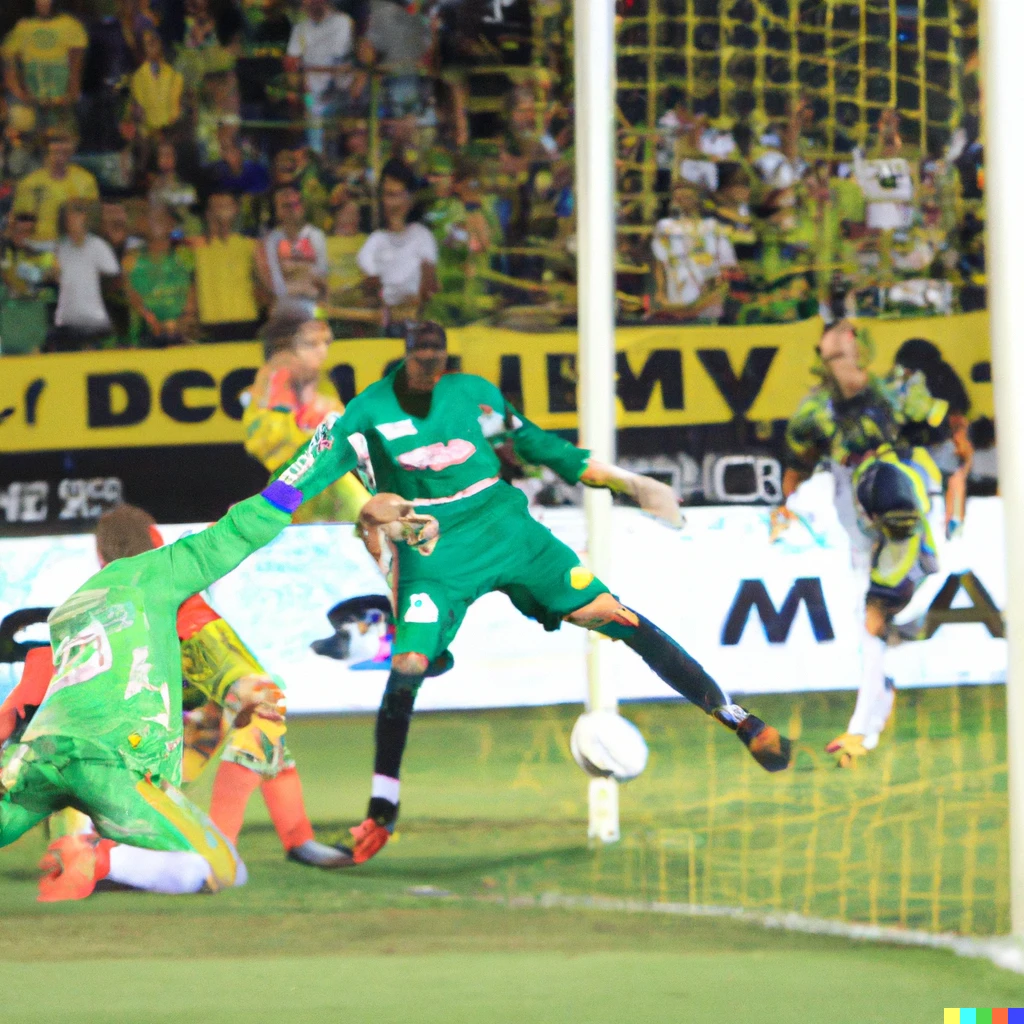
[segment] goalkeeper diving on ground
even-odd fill
[[[242,885],[248,876],[232,842],[180,792],[182,753],[182,659],[177,628],[179,606],[280,534],[304,500],[316,495],[296,479],[316,466],[330,448],[313,444],[302,452],[301,465],[290,467],[295,484],[279,480],[233,508],[211,528],[139,555],[114,559],[52,612],[48,621],[55,670],[36,712],[28,721],[14,710],[0,716],[0,847],[8,845],[51,814],[70,806],[91,818],[97,833],[62,836],[44,858],[40,900],[83,899],[102,878],[140,889],[176,894]],[[363,510],[364,523],[418,542],[437,525],[431,517],[415,514],[409,503],[389,494],[379,494]],[[257,681],[238,691],[240,712],[280,717],[280,690]]]

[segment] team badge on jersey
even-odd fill
[[[407,623],[436,623],[439,618],[438,608],[429,595],[425,593],[410,594],[409,605],[403,617],[403,621]]]

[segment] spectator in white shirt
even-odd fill
[[[714,321],[722,316],[727,287],[722,275],[723,268],[736,266],[735,252],[721,225],[714,218],[701,216],[699,191],[689,182],[681,179],[673,189],[671,215],[656,222],[652,242],[656,287],[652,320],[663,322],[694,320]]]
[[[267,234],[262,247],[257,250],[257,267],[265,285],[277,299],[289,298],[308,302],[311,315],[317,300],[322,299],[326,291],[326,281],[329,270],[325,235],[323,231],[307,222],[306,212],[300,192],[292,184],[277,187],[274,193],[274,211],[276,227]]]
[[[54,321],[56,327],[48,343],[49,350],[66,351],[98,347],[109,340],[113,332],[113,326],[102,296],[102,277],[117,277],[122,272],[112,247],[104,239],[88,232],[89,205],[81,200],[70,200],[60,211],[58,222],[61,238],[56,253],[59,276],[59,292]]]
[[[382,323],[385,330],[408,319],[420,319],[425,305],[438,290],[437,275],[438,248],[433,235],[423,224],[410,220],[413,203],[414,178],[411,170],[393,160],[383,168],[380,191],[382,217],[385,227],[374,231],[364,244],[357,257],[358,264],[365,275],[364,285],[369,295],[379,303],[382,310]]]
[[[319,154],[324,154],[328,141],[323,122],[350,110],[353,100],[364,90],[365,76],[353,74],[351,66],[354,43],[353,20],[347,15],[331,9],[327,0],[302,0],[303,17],[293,27],[288,45],[285,66],[297,85],[301,76],[306,101],[305,110],[310,122],[307,126],[308,145]],[[331,145],[337,145],[332,136]]]

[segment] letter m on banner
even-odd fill
[[[723,646],[738,645],[752,609],[756,609],[762,623],[767,640],[774,645],[786,642],[801,603],[805,603],[814,637],[818,643],[834,640],[835,636],[825,603],[820,578],[800,578],[794,582],[780,609],[776,609],[762,580],[743,580],[724,624],[721,641]]]

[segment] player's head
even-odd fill
[[[896,463],[873,460],[859,471],[856,483],[856,497],[863,511],[888,540],[897,541],[908,539],[916,533],[922,523],[921,508],[910,470]]]
[[[105,566],[119,558],[130,557],[158,547],[163,543],[154,519],[142,509],[127,503],[121,503],[102,515],[96,525],[96,550],[101,565]]]
[[[448,358],[446,333],[443,327],[432,321],[408,321],[405,326],[404,334],[406,354],[405,367],[410,390],[425,392],[432,391],[447,369]]]
[[[292,354],[291,368],[297,383],[309,383],[318,379],[327,357],[329,345],[333,339],[327,322],[314,318],[305,302],[285,301],[278,304],[260,333],[264,348],[265,359],[269,360],[283,352]]]
[[[842,319],[826,327],[818,344],[817,352],[819,363],[817,370],[820,375],[835,382],[845,390],[859,390],[867,381],[866,369],[873,355],[873,345],[869,334],[864,328],[857,328],[850,320]]]

